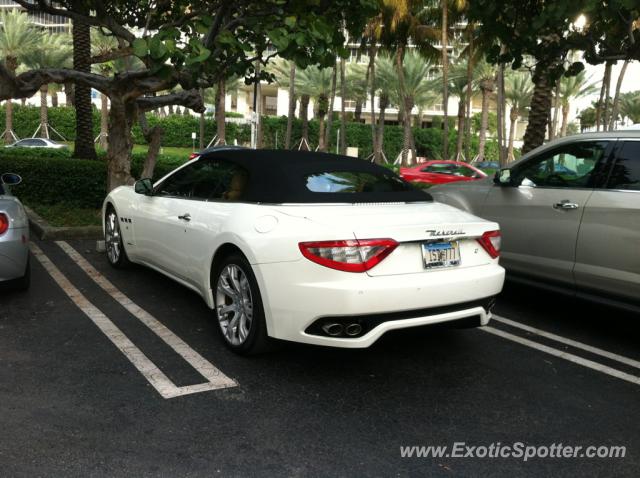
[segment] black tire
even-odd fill
[[[127,255],[122,237],[120,226],[120,220],[115,210],[112,206],[109,206],[106,211],[105,216],[105,248],[109,264],[116,269],[121,269],[129,267],[131,263]],[[114,228],[110,233],[110,227]]]
[[[234,352],[241,355],[255,355],[270,351],[273,347],[273,340],[268,337],[263,305],[259,288],[251,266],[244,256],[239,253],[232,253],[219,262],[212,272],[211,282],[214,301],[214,318],[221,337],[226,346]],[[225,281],[221,276],[230,274],[230,268],[239,268],[246,278],[249,287],[252,305],[252,312],[247,334],[241,343],[233,343],[232,338],[239,338],[242,318],[246,313],[244,307],[241,312],[236,310],[221,317],[218,307],[230,306],[227,301],[233,303],[231,296],[225,295],[225,304],[218,304],[219,299],[218,288],[219,281]],[[237,326],[227,331],[223,323],[226,319],[227,325],[231,324],[238,314]]]
[[[11,286],[13,290],[21,291],[25,291],[29,289],[31,280],[30,254],[28,253],[26,266],[24,275],[21,277],[12,281]]]

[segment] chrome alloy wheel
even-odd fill
[[[117,214],[112,210],[107,213],[105,224],[105,245],[108,258],[111,264],[117,264],[122,253],[121,245],[122,246],[120,229]]]
[[[228,264],[220,272],[216,286],[216,312],[220,327],[226,340],[231,344],[236,346],[241,345],[246,341],[251,329],[253,318],[253,300],[249,281],[244,271],[237,264]]]

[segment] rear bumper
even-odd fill
[[[502,289],[504,278],[504,269],[495,262],[486,265],[461,269],[451,269],[411,274],[372,277],[365,274],[353,274],[336,271],[303,260],[294,262],[256,265],[254,269],[259,283],[264,305],[269,335],[276,338],[305,343],[350,348],[364,348],[370,346],[386,332],[391,330],[477,317],[482,325],[488,324],[490,313],[482,301],[497,295]],[[333,317],[342,321],[351,318],[365,325],[363,334],[357,337],[344,338],[321,335],[313,327],[319,319],[326,319]]]
[[[16,279],[24,276],[27,264],[29,251],[28,243],[29,233],[28,228],[11,228],[0,237],[0,282]]]

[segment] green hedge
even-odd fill
[[[51,205],[62,203],[81,208],[100,208],[106,195],[106,186],[107,168],[104,160],[84,160],[72,159],[59,154],[47,155],[39,153],[28,155],[21,151],[13,156],[0,148],[0,172],[12,172],[22,175],[23,182],[14,188],[14,193],[27,204],[32,203],[36,204]],[[162,156],[158,160],[154,176],[158,179],[185,162],[188,158],[169,156]],[[131,167],[133,176],[139,177],[144,160],[145,154],[134,154]]]
[[[165,131],[163,146],[172,147],[188,147],[192,145],[191,132],[199,133],[199,118],[191,115],[173,115],[162,118],[149,114],[149,125],[162,125]],[[430,158],[440,158],[442,150],[442,130],[438,128],[413,128],[418,155]],[[371,126],[350,121],[347,125],[346,137],[348,145],[358,147],[361,159],[372,153],[372,143]],[[17,134],[21,137],[31,136],[39,124],[39,107],[14,105],[14,127]],[[282,148],[284,144],[287,117],[263,117],[263,144],[265,148]],[[75,113],[71,107],[49,108],[50,123],[71,142],[75,137]],[[394,160],[401,150],[403,143],[403,128],[399,126],[386,126],[384,134],[384,149],[389,161]],[[227,123],[226,128],[227,142],[231,144],[236,141],[240,144],[247,144],[250,140],[250,126],[246,124]],[[318,122],[313,120],[309,122],[309,138],[311,145],[315,147],[318,143]],[[207,118],[205,123],[206,143],[216,134],[216,122]],[[340,121],[333,121],[329,150],[334,152]],[[302,121],[295,119],[293,125],[293,138],[296,143],[301,139]],[[487,158],[493,160],[497,158],[497,144],[491,140],[487,144]],[[135,144],[146,144],[138,125],[132,129]],[[449,151],[454,153],[457,133],[450,127]],[[100,118],[99,112],[94,108],[94,132],[97,137],[99,132]],[[477,136],[472,136],[472,156],[475,156],[477,149]],[[4,105],[0,109],[0,131],[4,129]]]

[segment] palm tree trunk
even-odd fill
[[[359,123],[361,120],[362,110],[363,104],[362,100],[358,99],[355,101],[354,116],[354,121]]]
[[[325,128],[325,122],[324,115],[320,116],[319,116],[318,120],[319,124],[319,134],[318,132],[319,141],[318,150],[322,152],[326,152],[326,148],[324,140]]]
[[[464,132],[465,106],[465,98],[463,97],[459,99],[458,106],[458,117],[457,136],[456,153],[455,160],[460,161],[462,157],[462,150],[463,146]]]
[[[74,89],[74,98],[76,113],[76,133],[74,153],[74,157],[86,159],[96,159],[96,153],[93,138],[93,118],[91,98],[91,88],[77,83]],[[73,66],[74,70],[86,73],[91,73],[91,56],[90,25],[78,19],[74,19],[72,30],[73,54]],[[75,1],[74,7],[85,11],[84,2]]]
[[[105,151],[108,147],[108,128],[109,112],[108,97],[103,93],[101,93],[101,116],[100,131],[99,146]]]
[[[609,128],[611,130],[615,128],[615,123],[619,114],[619,103],[621,86],[630,60],[625,60],[619,75],[616,86],[615,95],[613,102],[611,118]]]
[[[498,153],[499,163],[501,167],[506,166],[507,160],[504,147],[505,133],[505,112],[504,105],[505,107],[504,86],[504,63],[500,63],[498,70],[497,77],[498,81],[497,90],[497,131]],[[501,52],[505,53],[503,44]]]
[[[325,148],[330,149],[331,145],[333,118],[334,107],[335,97],[337,86],[337,64],[335,64],[333,68],[329,101],[328,114],[327,122],[327,126],[325,134]]]
[[[345,100],[346,96],[345,73],[345,60],[342,58],[340,61],[340,87],[341,105],[340,128],[340,135],[339,150],[340,154],[346,154],[346,117]]]
[[[570,110],[570,105],[568,102],[564,102],[562,106],[562,121],[561,126],[560,137],[562,137],[566,136],[568,124],[568,118]]]
[[[610,63],[609,71],[608,72],[605,83],[606,90],[605,91],[605,101],[603,111],[603,130],[608,132],[609,128],[609,119],[610,111],[609,113],[610,97],[610,92],[611,78],[612,68],[615,63]]]
[[[524,137],[524,143],[522,149],[523,154],[543,144],[545,136],[545,131],[547,127],[552,97],[552,90],[553,86],[548,78],[549,66],[544,63],[538,63],[535,68],[533,76],[534,88],[533,94],[530,105],[529,119]]]
[[[469,34],[468,59],[467,64],[467,84],[466,105],[465,132],[465,155],[468,161],[471,159],[471,121],[472,99],[473,94],[472,90],[473,76],[473,51],[474,45],[473,26],[470,27]]]
[[[310,98],[308,94],[301,95],[299,116],[302,122],[302,139],[303,147],[307,148],[309,140],[308,113]]]
[[[321,94],[318,98],[317,105],[317,115],[319,123],[319,127],[318,140],[319,141],[318,148],[319,151],[326,152],[327,146],[325,139],[325,116],[327,113],[329,100],[325,94]]]
[[[515,135],[519,113],[516,108],[512,108],[510,112],[510,126],[508,144],[508,148],[507,161],[512,161],[515,159],[514,154],[514,145]]]
[[[560,85],[561,79],[559,78],[556,83],[555,87],[553,105],[553,118],[550,125],[549,132],[549,139],[551,140],[555,139],[557,133],[558,117],[560,105]]]
[[[203,150],[205,146],[206,122],[205,115],[204,111],[199,114],[199,150]],[[205,90],[204,88],[200,88],[200,95],[204,105]]]
[[[605,98],[607,79],[610,74],[611,64],[612,63],[608,62],[605,64],[605,68],[601,87],[599,99],[596,108],[596,131],[600,131],[600,129],[602,122],[602,114],[604,106],[608,99]]]
[[[295,114],[296,103],[295,90],[295,84],[296,66],[295,62],[291,61],[290,67],[289,82],[289,96],[288,113],[286,130],[285,139],[285,149],[289,149],[291,145],[293,122]]]
[[[386,109],[388,105],[388,96],[384,93],[381,92],[379,99],[379,110],[377,130],[376,137],[377,135],[377,141],[374,147],[376,148],[374,152],[374,159],[377,164],[382,164],[384,159],[383,155],[384,141],[384,137],[385,117]]]
[[[48,86],[46,84],[40,87],[40,137],[49,139],[50,137],[49,133],[48,120],[47,100],[48,96]]]
[[[375,104],[376,77],[375,70],[375,65],[376,47],[375,40],[372,39],[369,49],[369,67],[370,93],[370,107],[372,142],[375,155],[374,160],[377,163],[381,162],[377,152],[381,149],[377,146],[378,140],[376,131]]]
[[[58,107],[59,105],[59,100],[58,93],[57,91],[53,91],[51,94],[51,99],[52,107]]]
[[[443,112],[444,116],[443,135],[443,159],[448,159],[448,107],[448,53],[447,49],[448,33],[448,4],[447,0],[441,0],[442,14],[442,29],[441,33],[442,53],[442,69],[443,91]]]
[[[395,59],[396,72],[398,75],[398,79],[400,94],[400,98],[402,110],[404,133],[404,137],[402,155],[402,164],[406,166],[411,164],[415,156],[414,152],[411,147],[412,142],[411,138],[412,134],[410,118],[411,110],[413,105],[411,100],[406,94],[406,85],[404,73],[403,62],[405,49],[404,45],[399,45],[396,52]]]
[[[479,134],[478,156],[478,161],[483,161],[486,142],[486,135],[488,124],[488,99],[489,93],[486,88],[482,88],[482,103],[481,124]]]
[[[5,100],[5,133],[4,140],[6,144],[10,144],[16,141],[13,135],[14,134],[13,130],[13,104],[11,99]]]
[[[219,144],[226,144],[226,136],[225,113],[225,100],[226,98],[225,79],[223,78],[218,81],[215,98],[215,116],[218,140]]]

